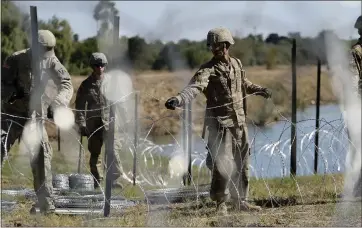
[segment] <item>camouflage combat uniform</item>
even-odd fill
[[[107,104],[107,99],[103,96],[101,88],[102,84],[102,81],[106,79],[107,74],[103,74],[99,79],[93,73],[82,82],[77,92],[75,104],[76,104],[76,121],[79,126],[87,129],[89,135],[87,135],[88,141],[88,149],[91,155],[89,163],[91,172],[94,177],[95,183],[95,187],[98,187],[99,183],[103,178],[99,171],[101,166],[101,162],[99,157],[103,143],[107,139],[109,116],[110,109]],[[120,161],[119,155],[116,151],[113,166],[112,164],[113,170],[109,170],[112,174],[112,179],[115,180],[121,176]],[[107,62],[105,55],[102,53],[93,53],[91,58],[90,65],[102,64],[106,66]],[[119,142],[115,136],[115,151],[119,145],[116,142]]]
[[[361,98],[362,88],[362,38],[360,37],[357,42],[357,43],[352,46],[350,53],[350,69],[352,73],[352,81],[354,88],[355,93]],[[354,187],[353,194],[356,196],[361,196],[362,192],[362,174],[360,171],[359,179]],[[361,16],[359,17],[358,17],[354,26],[359,32],[361,37],[362,33],[362,16]]]
[[[251,83],[245,76],[245,72],[239,59],[231,57],[228,64],[214,58],[202,65],[200,69],[195,73],[187,87],[182,90],[176,97],[178,101],[178,106],[182,106],[186,103],[190,102],[199,94],[203,92],[207,99],[205,123],[209,131],[208,144],[209,152],[208,154],[207,165],[212,171],[212,180],[210,194],[211,198],[219,204],[225,202],[229,197],[229,188],[231,197],[234,202],[239,202],[247,200],[249,183],[248,176],[249,144],[247,127],[245,123],[246,105],[245,95],[250,94],[265,93],[265,88]],[[209,32],[220,36],[218,39],[208,35],[208,43],[213,41],[224,42],[220,39],[224,36],[225,40],[232,44],[235,42],[230,38],[226,39],[230,33],[225,29],[214,29]]]
[[[34,115],[35,111],[39,113],[39,108],[44,110],[44,106],[49,105],[53,108],[60,105],[67,106],[73,94],[73,89],[69,73],[54,54],[55,38],[53,34],[47,30],[39,30],[39,43],[44,47],[48,47],[48,50],[43,49],[40,60],[40,67],[41,83],[40,88],[34,88],[34,77],[31,73],[31,50],[28,49],[16,52],[7,58],[3,64],[1,81],[2,89],[1,141],[1,161],[3,162],[4,156],[10,149],[15,142],[21,135],[25,124],[29,118]],[[52,149],[48,139],[47,133],[43,124],[43,138],[42,145],[39,152],[32,151],[31,167],[34,180],[34,189],[38,198],[41,212],[47,212],[55,208],[51,199],[52,191],[52,173],[51,169]],[[30,95],[35,92],[43,94],[46,86],[49,80],[53,80],[58,88],[58,92],[52,104],[45,104],[42,96],[41,107],[30,107]],[[13,97],[18,98],[10,102]]]

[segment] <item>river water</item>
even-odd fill
[[[286,119],[262,128],[251,125],[248,126],[249,134],[249,140],[251,144],[250,171],[250,175],[259,178],[268,178],[289,176],[290,172],[290,148],[291,124],[290,119]],[[318,173],[322,174],[343,172],[346,154],[348,147],[348,140],[343,120],[342,114],[338,105],[326,105],[320,107],[320,121],[318,157]],[[315,116],[316,110],[315,106],[311,106],[306,109],[297,113],[297,175],[308,175],[313,174],[314,170],[315,137]],[[192,155],[193,164],[205,166],[206,153],[205,143],[200,136],[193,135],[193,139],[194,143]],[[175,150],[172,137],[159,137],[157,138],[151,138],[153,142],[163,147],[164,153],[168,155],[172,154]]]

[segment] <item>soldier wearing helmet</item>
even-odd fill
[[[75,104],[76,112],[76,122],[78,125],[81,136],[86,136],[88,139],[88,149],[91,155],[89,163],[91,172],[94,178],[94,187],[98,188],[99,184],[103,177],[99,170],[101,167],[101,161],[99,157],[104,140],[107,138],[108,127],[109,109],[106,98],[103,96],[101,88],[103,82],[107,76],[104,71],[108,63],[106,56],[102,53],[92,53],[89,62],[93,72],[82,82],[77,92]],[[111,170],[113,180],[112,187],[117,187],[122,188],[122,184],[117,179],[121,177],[120,160],[118,154],[115,152],[115,161],[113,166],[115,170]]]
[[[235,43],[229,30],[221,27],[210,30],[207,35],[207,45],[213,54],[213,58],[209,61],[202,65],[192,78],[190,82],[178,95],[167,100],[165,104],[166,108],[173,110],[177,107],[181,106],[192,101],[198,94],[203,93],[207,99],[207,105],[205,119],[205,124],[209,132],[207,166],[212,172],[212,180],[210,192],[211,199],[217,202],[217,211],[223,214],[227,213],[225,202],[228,200],[230,195],[237,209],[250,210],[260,210],[261,208],[250,204],[246,202],[248,193],[248,167],[249,147],[247,127],[245,122],[246,108],[245,98],[247,94],[261,95],[265,98],[271,98],[271,93],[267,89],[254,84],[247,79],[242,65],[239,59],[229,56],[229,47]],[[233,176],[229,182],[229,175]]]
[[[41,83],[34,89],[35,77],[31,72],[31,49],[20,50],[14,53],[5,59],[2,68],[1,86],[2,92],[1,137],[1,163],[15,142],[21,135],[26,121],[31,118],[33,114],[41,109],[48,107],[48,118],[52,118],[52,110],[58,106],[67,106],[73,94],[73,89],[70,76],[68,72],[55,55],[54,48],[56,44],[56,40],[53,34],[47,30],[38,30],[38,39],[40,51],[40,67]],[[55,207],[51,197],[52,193],[52,178],[51,167],[52,149],[45,128],[43,128],[43,142],[39,152],[32,151],[31,167],[34,180],[34,189],[38,198],[41,213],[54,212]],[[53,80],[58,89],[48,101],[43,96],[39,105],[30,104],[30,97],[36,92],[45,95],[45,88],[49,80]],[[34,213],[34,208],[30,211]],[[45,160],[42,162],[38,161]]]
[[[352,73],[353,78],[352,79],[356,94],[358,94],[361,99],[362,87],[362,16],[359,16],[356,21],[354,25],[354,26],[358,31],[358,33],[360,36],[356,44],[353,45],[350,52],[350,69]],[[360,171],[358,182],[357,180],[355,187],[354,185],[353,195],[359,198],[362,194],[362,175]],[[355,148],[353,148],[353,149],[356,154]]]
[[[356,28],[360,37],[357,42],[357,43],[352,46],[350,53],[350,68],[353,74],[353,79],[355,87],[356,92],[358,91],[359,95],[361,93],[361,89],[362,85],[361,81],[362,79],[361,75],[362,71],[362,38],[361,40],[362,32],[362,16],[359,16],[356,21],[354,25],[354,28]]]

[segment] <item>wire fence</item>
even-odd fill
[[[198,111],[189,104],[176,110],[174,115],[165,115],[157,119],[142,115],[134,112],[142,96],[158,100],[160,104],[165,104],[163,99],[153,97],[146,93],[135,91],[112,103],[116,108],[115,117],[114,152],[120,159],[119,166],[122,174],[121,179],[125,189],[110,194],[108,201],[105,192],[106,186],[101,182],[99,191],[92,190],[74,193],[75,189],[66,190],[78,195],[73,199],[62,197],[63,193],[55,191],[55,200],[58,213],[85,214],[94,219],[95,214],[104,213],[104,203],[109,202],[110,211],[117,213],[140,203],[147,206],[150,217],[156,205],[192,202],[202,206],[195,211],[202,211],[211,206],[208,202],[212,172],[206,167],[207,153],[207,137],[201,133],[193,131],[198,118],[206,119],[211,117],[198,117]],[[353,146],[349,139],[342,113],[337,105],[321,106],[319,126],[316,130],[315,123],[315,106],[298,113],[296,125],[297,137],[297,176],[290,176],[291,154],[291,120],[281,114],[276,106],[271,104],[281,117],[281,121],[274,121],[261,126],[252,123],[248,124],[249,143],[251,147],[249,163],[250,200],[263,207],[279,207],[302,204],[314,204],[320,202],[335,202],[344,190],[343,173],[349,168],[345,166],[347,153]],[[65,174],[69,176],[79,172],[84,175],[91,176],[89,164],[88,141],[86,137],[81,138],[76,127],[69,130],[60,130],[60,139],[53,142],[54,151],[60,141],[60,151],[54,153],[53,174]],[[8,178],[27,180],[28,186],[32,183],[32,175],[24,161],[30,154],[29,150],[13,149],[6,163]],[[180,119],[182,127],[180,133],[175,135],[170,133],[164,137],[163,142],[158,142],[150,133],[154,127],[163,127],[167,132],[171,131],[160,121],[175,118]],[[318,153],[318,176],[314,177],[315,147]],[[34,192],[28,189],[26,193],[27,197],[36,200]],[[137,187],[139,193],[128,194],[131,186]],[[314,138],[319,132],[319,143],[317,148]],[[105,165],[104,157],[108,152],[106,147],[102,157],[103,166]],[[86,202],[87,195],[98,198]],[[106,179],[110,169],[103,167]],[[121,116],[119,110],[126,110],[128,114]],[[74,113],[78,111],[93,111],[68,109]],[[87,185],[86,181],[81,179],[80,184]],[[23,191],[11,194],[25,194]],[[119,120],[122,116],[126,116],[125,120]],[[147,124],[141,121],[147,119]],[[30,135],[31,131],[24,129]],[[89,137],[94,137],[95,131]],[[43,119],[54,124],[51,120]],[[122,197],[123,201],[116,198]],[[140,126],[135,126],[137,122]],[[25,140],[23,135],[21,140]]]
[[[122,126],[118,128],[120,147],[115,150],[121,158],[121,167],[124,179],[135,184],[158,186],[167,186],[167,180],[170,176],[168,164],[170,159],[181,152],[187,162],[185,171],[189,181],[183,181],[183,185],[189,185],[196,180],[204,179],[203,184],[210,183],[210,173],[206,167],[207,143],[203,136],[193,133],[192,112],[191,105],[187,105],[181,114],[182,130],[179,136],[170,134],[167,138],[171,139],[170,143],[162,145],[152,142],[149,134],[156,125],[158,120],[153,120],[152,124],[138,132],[134,131],[130,133],[130,124],[134,128],[135,120],[131,119]],[[310,115],[306,118],[298,121],[297,125],[298,139],[297,137],[298,153],[297,161],[298,167],[297,171],[298,175],[310,175],[314,173],[313,169],[315,144],[314,137],[319,131],[319,145],[318,149],[319,161],[318,174],[343,173],[346,154],[349,147],[349,142],[342,116],[337,106],[326,106],[324,113],[333,111],[333,115],[326,118],[322,117],[319,128],[315,130],[315,119]],[[269,123],[262,127],[251,124],[248,125],[249,135],[249,141],[251,145],[251,161],[249,165],[251,177],[262,178],[289,177],[290,163],[290,144],[291,139],[289,131],[292,124],[288,118],[284,117],[281,121]],[[78,148],[81,150],[77,159],[83,170],[90,170],[84,158],[87,150],[80,142],[79,136],[72,138],[79,146],[72,145],[73,151]],[[57,143],[72,144],[65,135],[65,142],[58,138]],[[138,99],[135,99],[135,106],[139,106]],[[75,132],[67,132],[74,136]],[[97,132],[93,132],[90,137],[91,138]],[[135,145],[136,137],[139,144]],[[130,97],[140,92],[128,95]],[[140,116],[139,120],[147,117]],[[171,118],[166,116],[161,119]]]

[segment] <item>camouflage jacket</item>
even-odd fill
[[[355,91],[359,91],[360,95],[361,94],[362,84],[362,39],[360,38],[356,44],[352,46],[350,53],[350,69],[353,75],[353,76],[352,80]]]
[[[98,79],[92,75],[88,76],[81,84],[77,92],[75,104],[76,111],[75,118],[76,123],[80,126],[86,126],[91,133],[101,127],[100,125],[101,123],[105,130],[109,130],[109,124],[110,106],[113,105],[115,114],[115,130],[118,130],[122,128],[124,123],[123,121],[126,120],[126,113],[125,107],[122,106],[122,102],[113,102],[107,99],[104,94],[106,94],[108,88],[111,78],[109,74],[104,74],[102,78]]]
[[[101,119],[103,124],[108,123],[109,115],[109,109],[107,106],[107,101],[101,92],[102,79],[98,79],[94,76],[90,75],[82,82],[77,92],[75,104],[76,112],[76,122],[78,125],[85,126],[92,128],[97,128],[97,126],[92,126],[97,122],[99,121],[94,118]],[[96,130],[92,129],[90,130]]]
[[[2,107],[5,112],[16,113],[28,113],[29,109],[30,94],[39,93],[42,97],[42,108],[44,108],[44,94],[45,88],[48,84],[49,80],[52,80],[56,86],[58,91],[52,102],[55,105],[68,105],[73,95],[73,89],[70,76],[68,72],[55,55],[54,51],[49,51],[43,54],[40,59],[40,71],[41,81],[39,88],[35,88],[35,79],[31,72],[31,49],[26,49],[13,53],[12,55],[5,59],[2,69],[1,85],[2,89]],[[7,103],[13,93],[24,94],[25,96],[11,104]]]
[[[203,92],[207,99],[206,116],[206,120],[210,118],[217,118],[219,122],[226,126],[235,126],[236,124],[241,125],[245,123],[246,107],[246,102],[245,98],[246,94],[252,94],[261,91],[263,87],[254,84],[247,79],[241,63],[239,59],[231,57],[229,65],[213,58],[208,62],[202,65],[200,69],[195,74],[186,88],[185,88],[176,96],[180,102],[180,106],[188,103],[200,93]],[[209,125],[207,120],[205,124]]]

